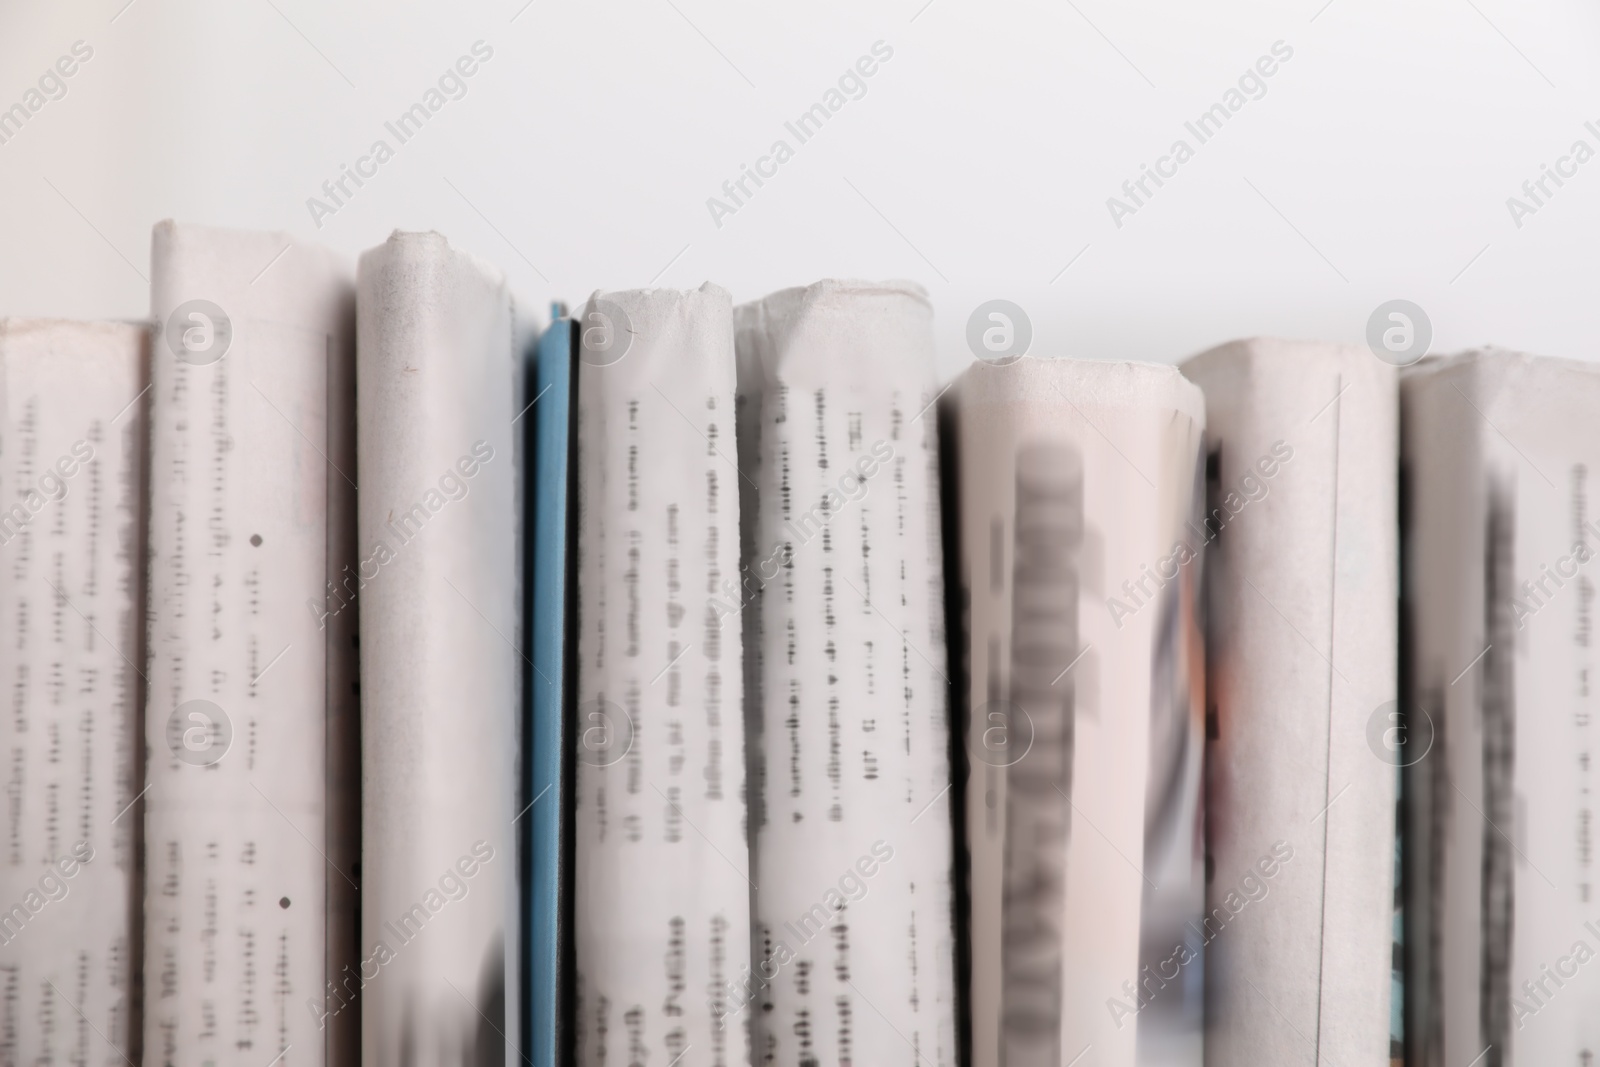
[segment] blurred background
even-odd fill
[[[1171,362],[1232,337],[1263,334],[1361,341],[1374,308],[1397,297],[1416,302],[1432,320],[1435,352],[1490,342],[1543,354],[1594,360],[1600,335],[1600,160],[1573,156],[1577,140],[1600,152],[1600,8],[1567,0],[1522,5],[1505,0],[1309,0],[1207,4],[937,0],[783,5],[707,0],[493,0],[442,4],[249,0],[100,0],[66,3],[6,0],[0,17],[0,179],[0,314],[135,318],[147,315],[150,226],[160,218],[294,232],[355,255],[399,229],[439,229],[458,245],[500,265],[531,308],[605,288],[722,284],[740,301],[829,275],[915,278],[933,294],[943,372],[967,363],[966,319],[986,299],[1010,299],[1032,318],[1034,354]],[[794,153],[739,200],[724,192],[781,139]],[[382,140],[393,152],[335,202],[325,190]],[[1162,185],[1124,191],[1183,139],[1194,151]],[[1229,99],[1243,102],[1204,143],[1184,125]],[[817,104],[842,103],[803,144],[786,126]],[[440,105],[404,142],[386,127],[417,103]],[[877,46],[874,74],[839,84]],[[1232,89],[1268,55],[1275,73]],[[466,55],[475,73],[445,78]]]

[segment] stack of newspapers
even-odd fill
[[[354,264],[294,237],[162,223],[153,232],[149,323],[0,319],[0,740],[8,814],[0,866],[0,1064],[342,1065],[1121,1067],[1590,1065],[1600,1049],[1595,633],[1600,461],[1600,366],[1487,349],[1400,366],[1365,346],[1255,339],[1227,344],[1175,366],[1000,355],[940,380],[928,296],[914,283],[825,280],[736,306],[725,289],[603,291],[542,321],[515,301],[500,271],[432,233],[398,233]]]

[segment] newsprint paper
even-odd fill
[[[1600,366],[1491,350],[1420,362],[1402,376],[1404,559],[1403,637],[1410,758],[1406,773],[1407,1062],[1424,1067],[1479,1061],[1488,1067],[1591,1063],[1600,1052],[1600,922],[1595,827],[1600,768],[1596,713],[1595,597],[1600,524],[1594,496],[1600,464]]]
[[[736,603],[730,619],[716,608],[739,574],[739,498],[734,419],[735,375],[731,298],[710,284],[693,291],[660,290],[596,293],[579,316],[577,593],[578,601],[575,926],[577,1062],[591,1067],[620,1063],[740,1065],[749,1062],[748,1016],[730,1010],[727,996],[749,961],[750,866],[746,840],[740,620]]]
[[[327,623],[307,602],[318,602],[344,562],[354,490],[348,448],[353,287],[343,259],[283,234],[222,230],[163,222],[154,229],[151,306],[157,332],[152,353],[148,637],[144,1050],[146,1062],[183,1064],[279,1057],[284,1067],[327,1063],[337,1021],[314,1010],[340,954],[352,946],[354,842],[337,831],[354,796],[339,790],[351,777],[328,763],[342,752],[336,735],[354,725],[349,701],[334,690],[353,682],[354,647],[330,643]]]
[[[115,1063],[139,1058],[138,973],[143,886],[140,869],[142,745],[138,732],[141,673],[145,421],[141,401],[148,374],[149,332],[143,325],[8,319],[0,321],[0,596],[7,611],[0,651],[0,687],[7,695],[7,713],[0,717],[0,751],[5,761],[7,817],[0,877],[0,1064]]]
[[[1025,358],[1005,365],[975,363],[958,383],[955,400],[962,585],[967,602],[966,840],[970,853],[972,1049],[975,1067],[1068,1065],[1076,1058],[1112,1067],[1200,1064],[1202,856],[1201,761],[1204,660],[1200,624],[1201,545],[1193,532],[1201,500],[1204,409],[1200,390],[1173,368],[1139,364]]]
[[[498,270],[450,246],[439,233],[396,233],[360,261],[358,347],[359,561],[344,594],[357,593],[361,621],[363,811],[362,926],[360,971],[335,983],[330,996],[347,997],[354,977],[363,1022],[362,1061],[368,1067],[451,1067],[519,1062],[518,922],[515,841],[517,751],[522,666],[517,427],[520,376],[510,293]]]
[[[1398,401],[1396,369],[1361,346],[1259,340],[1230,343],[1184,363],[1181,370],[1206,391],[1208,448],[1205,512],[1194,533],[1206,550],[1208,886],[1201,936],[1206,958],[1206,1062],[1211,1067],[1253,1067],[1265,1063],[1382,1064],[1391,1058],[1395,793],[1403,750],[1395,736],[1398,586],[1397,456]],[[1368,724],[1376,722],[1378,745],[1369,745]]]
[[[923,290],[909,283],[827,282],[777,293],[738,310],[741,463],[746,475],[744,602],[753,772],[754,954],[749,983],[757,1063],[917,1063],[956,1067],[949,697],[938,486],[937,420],[931,309]]]

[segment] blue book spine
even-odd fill
[[[574,421],[575,351],[573,325],[559,304],[552,308],[552,323],[539,340],[532,367],[531,446],[531,645],[528,804],[527,932],[528,1047],[525,1054],[535,1067],[556,1067],[572,1060],[567,1020],[570,1014],[571,904],[565,887],[570,884],[572,752],[568,698],[573,680],[567,636],[575,582],[570,568],[571,488]]]

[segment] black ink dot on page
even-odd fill
[[[262,537],[258,534],[253,534],[250,539],[251,545],[259,547],[262,543]]]
[[[279,902],[280,908],[285,909],[289,908],[291,903],[289,897],[281,897]]]

